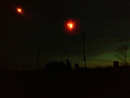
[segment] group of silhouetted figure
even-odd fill
[[[54,74],[58,73],[56,74],[60,74],[64,73],[62,74],[69,73],[73,70],[72,69],[71,62],[67,59],[66,58],[66,63],[62,62],[64,61],[57,62],[53,61],[54,62],[50,62],[45,65],[45,71],[50,73]],[[75,65],[75,69],[79,69],[79,65],[77,62]]]

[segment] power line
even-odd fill
[[[70,61],[73,62],[79,62],[85,60],[83,59],[77,59],[79,60]]]
[[[111,36],[124,35],[130,35],[130,33],[116,33],[112,34],[101,34],[89,35],[85,37],[89,37],[100,36]]]
[[[89,37],[100,36],[102,37],[103,36],[111,36],[124,35],[130,35],[130,33],[116,33],[112,34],[103,34],[89,35],[85,37]],[[75,44],[79,41],[82,40],[80,36],[77,36],[76,40],[72,43],[70,43],[64,46],[71,48],[72,47],[68,47],[71,45],[71,46]],[[98,59],[85,59],[88,60],[93,60],[100,61],[113,62],[113,61],[106,60]],[[84,59],[80,59],[80,60],[73,61],[71,62],[75,62],[83,60]],[[55,55],[56,57],[56,54]]]
[[[106,37],[111,36],[124,35],[130,35],[130,33],[116,33],[112,34],[101,34],[89,35],[87,36],[86,34],[85,37],[93,37],[95,36],[104,37],[102,36]],[[68,46],[76,44],[76,42],[81,41],[79,40],[83,40],[78,36],[77,38],[80,38],[76,40],[77,41],[72,43],[74,44],[71,43],[66,45]]]
[[[101,61],[110,62],[114,62],[112,61],[100,59],[88,59],[86,60],[92,60]]]

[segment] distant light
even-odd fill
[[[76,19],[71,18],[67,19],[64,19],[64,34],[72,35],[75,34],[80,34],[80,19]]]
[[[73,24],[72,23],[68,23],[68,26],[71,30],[73,28]]]
[[[22,13],[22,9],[21,8],[17,8],[17,12],[20,13]]]
[[[73,26],[73,24],[70,24],[69,27],[72,28]]]

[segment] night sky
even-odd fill
[[[81,23],[80,26],[81,27],[80,32],[85,34],[86,38],[85,39],[86,53],[87,63],[87,67],[95,67],[99,66],[103,67],[108,66],[113,64],[112,60],[113,61],[117,60],[114,55],[115,50],[117,46],[123,43],[129,43],[130,39],[130,27],[129,29],[130,23],[130,2],[126,2],[122,0],[87,0],[81,1],[63,0],[65,1],[57,0],[27,0],[1,0],[0,3],[0,55],[1,59],[0,59],[2,66],[8,65],[9,69],[25,69],[23,68],[36,69],[39,45],[41,45],[40,58],[40,63],[38,67],[43,68],[46,63],[53,61],[59,61],[63,60],[64,61],[68,58],[72,64],[73,68],[75,63],[79,63],[80,67],[84,67],[83,56],[83,45],[82,34],[76,35],[66,35],[62,32],[64,32],[64,20],[69,18],[74,19],[79,19]],[[23,9],[23,13],[19,13],[15,10],[19,7]],[[106,61],[100,61],[102,60],[108,60]],[[6,58],[7,55],[7,60]]]

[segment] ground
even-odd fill
[[[1,98],[40,98],[38,97],[47,98],[94,98],[123,98],[130,97],[130,92],[129,94],[130,88],[130,68],[119,68],[117,69],[101,69],[85,70],[87,71],[86,74],[82,73],[65,75],[45,75],[45,73],[31,72],[11,72],[1,73],[0,78],[1,76],[0,85],[0,94]]]

